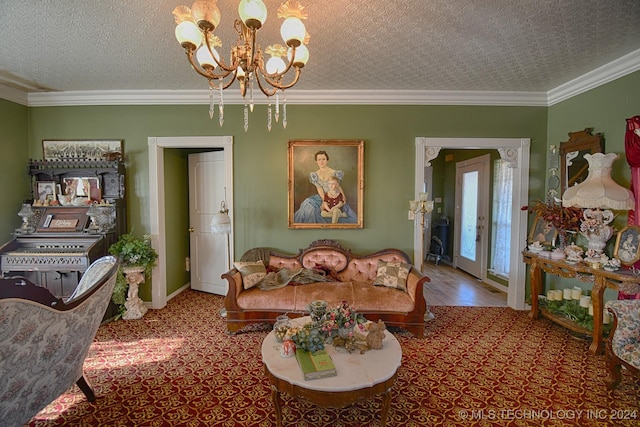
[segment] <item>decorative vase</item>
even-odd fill
[[[288,332],[291,326],[290,318],[286,315],[280,315],[276,317],[276,321],[273,328],[275,337],[277,342],[282,343],[285,339]]]
[[[310,316],[314,327],[319,327],[324,319],[328,303],[324,300],[315,300],[310,303],[309,308]]]
[[[590,209],[585,209],[583,215],[584,219],[581,228],[581,233],[588,241],[588,249],[592,249],[598,253],[601,253],[605,248],[608,241],[612,236],[614,232],[613,228],[609,224],[614,220],[614,215],[610,210]]]
[[[124,267],[122,270],[127,282],[129,286],[127,298],[125,305],[126,310],[122,318],[126,320],[133,320],[142,318],[147,311],[148,310],[141,299],[138,294],[139,285],[145,282],[144,267]]]

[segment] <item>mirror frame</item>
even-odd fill
[[[559,153],[560,157],[560,168],[561,192],[563,193],[568,187],[570,183],[574,183],[581,177],[580,182],[585,179],[588,173],[588,169],[583,169],[575,176],[569,179],[568,172],[568,168],[566,159],[568,153],[578,151],[582,152],[582,155],[588,153],[592,154],[597,153],[602,153],[604,149],[604,141],[601,133],[592,135],[593,128],[585,128],[583,131],[569,132],[569,140],[560,143]]]

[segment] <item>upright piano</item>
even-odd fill
[[[15,238],[0,247],[0,271],[3,278],[22,276],[34,283],[47,288],[56,297],[65,300],[72,294],[84,273],[92,262],[108,253],[108,249],[115,239],[115,232],[97,229],[87,214],[89,206],[80,207],[52,207],[34,208],[35,214],[32,222],[37,225],[32,232],[16,234]]]

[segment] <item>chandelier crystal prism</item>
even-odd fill
[[[309,51],[306,46],[310,38],[302,21],[308,17],[303,6],[296,0],[288,0],[281,4],[277,11],[277,17],[283,19],[280,32],[286,46],[279,44],[270,45],[263,51],[257,42],[257,33],[267,20],[267,8],[262,0],[240,0],[238,7],[239,19],[234,20],[234,28],[238,35],[238,40],[230,49],[229,62],[225,62],[216,49],[222,47],[222,40],[213,33],[221,21],[221,14],[216,0],[196,0],[191,7],[179,6],[172,11],[176,22],[175,36],[184,50],[193,69],[200,75],[207,79],[209,84],[209,114],[212,119],[215,114],[215,98],[218,97],[218,111],[220,127],[224,122],[224,106],[223,91],[238,81],[240,88],[240,93],[244,100],[244,130],[248,131],[248,117],[254,106],[253,92],[255,83],[262,93],[268,97],[268,129],[271,130],[271,118],[278,122],[281,115],[283,127],[287,125],[285,90],[294,86],[300,78],[301,70],[309,60]],[[272,115],[272,103],[270,98],[275,95],[275,115]],[[264,55],[268,55],[269,59],[265,61]]]

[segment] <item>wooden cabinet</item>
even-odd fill
[[[594,269],[582,263],[570,264],[562,260],[553,260],[539,256],[533,252],[523,251],[523,261],[530,265],[531,299],[531,318],[536,319],[541,315],[576,332],[592,336],[592,343],[589,348],[590,352],[597,354],[601,353],[604,347],[603,338],[603,326],[604,292],[606,288],[618,291],[624,283],[640,283],[640,278],[627,270],[621,270],[614,272],[607,271],[603,269]],[[593,304],[594,324],[593,332],[583,328],[576,323],[562,316],[557,315],[539,307],[539,296],[544,290],[544,286],[542,273],[549,274],[565,278],[576,278],[586,283],[592,283],[591,302]]]

